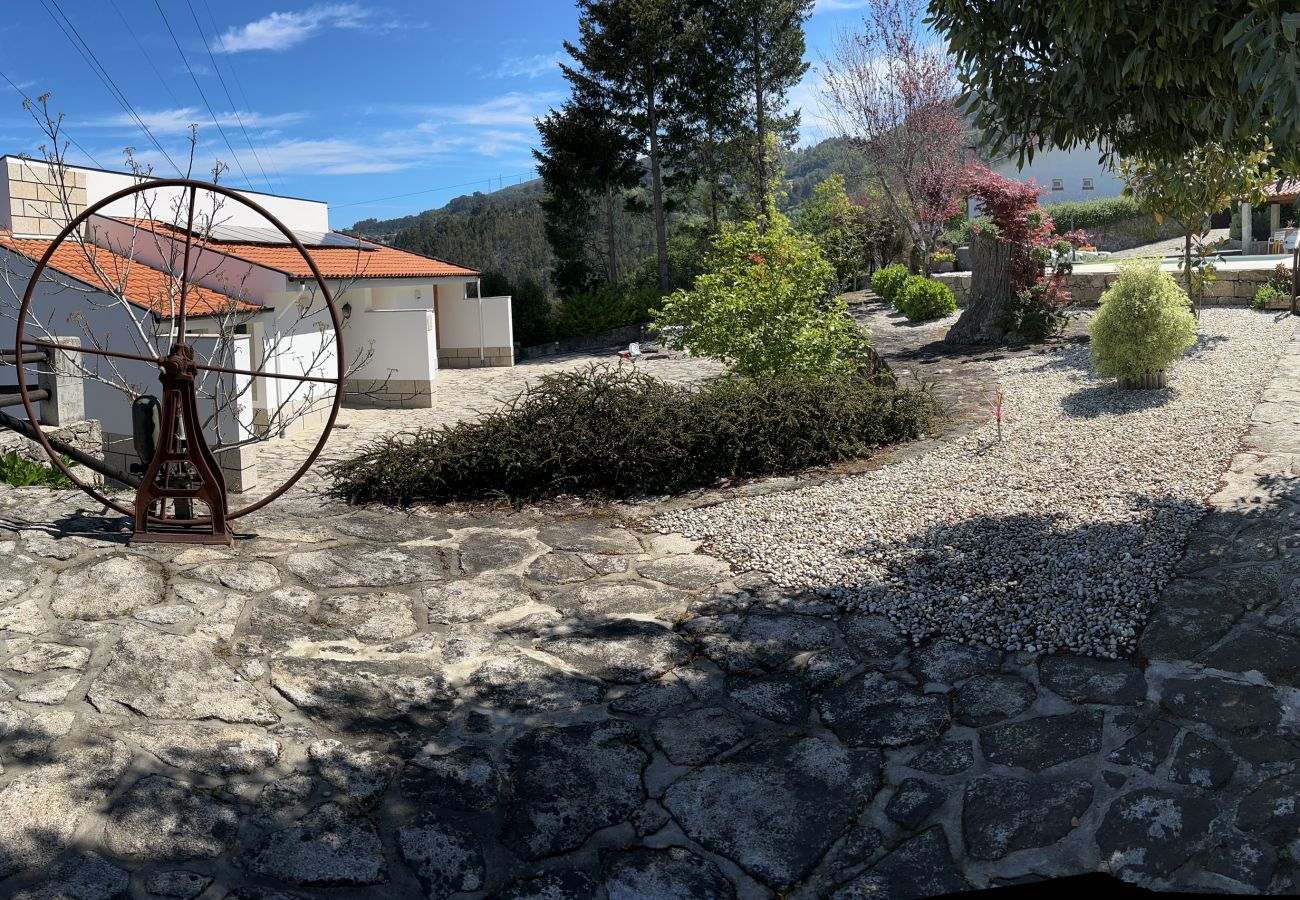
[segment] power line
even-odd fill
[[[93,163],[98,168],[105,168],[83,147],[74,139],[61,130],[60,133],[67,137],[68,141]],[[34,101],[2,70],[0,70],[0,78],[2,78],[26,101],[30,103]]]
[[[489,178],[481,178],[462,183],[431,188],[417,191],[345,204],[333,205],[332,209],[338,209],[390,200],[399,199],[446,190],[476,185],[487,182],[490,190],[492,178],[515,177],[535,176],[535,169],[530,171],[493,176]]]
[[[165,14],[159,0],[155,0],[155,5],[178,52],[213,122],[226,145],[246,185],[251,185],[251,181],[244,169],[240,160],[205,95]]]
[[[275,191],[273,187],[244,123],[215,58],[196,13],[192,0],[186,0],[193,19],[220,83],[231,107],[238,124],[253,155],[264,180],[270,190]]]
[[[168,79],[164,77],[136,33],[137,29],[130,24],[114,0],[109,0],[110,4],[142,55],[178,109],[183,108],[185,105],[172,90]]]
[[[179,174],[183,174],[181,170],[159,142],[87,44],[71,21],[58,4],[58,0],[49,0],[67,25],[66,29],[44,0],[40,0],[42,6],[57,26],[61,30],[113,97],[117,100],[129,117],[135,121],[155,147]]]

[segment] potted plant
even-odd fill
[[[1189,298],[1170,273],[1162,271],[1157,259],[1135,259],[1121,262],[1119,277],[1101,297],[1101,305],[1091,324],[1091,357],[1097,372],[1104,377],[1118,378],[1121,387],[1130,389],[1166,387],[1166,369],[1195,343],[1195,321]]]
[[[932,254],[931,259],[931,273],[938,273],[949,272],[953,271],[957,258],[956,254],[952,251],[948,249],[939,249]]]

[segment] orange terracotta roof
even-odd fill
[[[475,277],[480,274],[477,270],[460,266],[438,259],[364,241],[358,241],[359,247],[306,247],[308,253],[326,278],[339,279],[364,278]],[[284,273],[292,278],[312,278],[313,274],[304,259],[294,247],[287,245],[226,241],[206,238],[203,245],[208,252],[217,252]],[[119,217],[119,221],[167,234],[180,240],[184,240],[184,229],[156,221]]]
[[[173,316],[168,290],[174,276],[95,245],[81,245],[70,240],[64,242],[55,252],[48,267],[99,290],[119,291],[126,301],[165,317]],[[187,293],[187,313],[195,316],[259,311],[263,308],[193,284]],[[51,244],[49,240],[15,238],[10,232],[0,232],[0,246],[18,253],[35,262],[40,260]]]
[[[1290,203],[1300,198],[1300,179],[1281,179],[1268,191],[1267,203]]]

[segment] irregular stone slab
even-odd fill
[[[124,627],[106,668],[94,681],[88,691],[88,699],[97,706],[109,701],[120,703],[150,718],[194,720],[214,718],[232,723],[271,724],[279,720],[266,699],[248,683],[235,680],[235,672],[206,646],[191,637],[162,633],[131,623]]]
[[[130,752],[123,743],[91,738],[87,742],[74,744],[55,758],[16,776],[0,792],[0,877],[8,877],[16,872],[37,870],[49,865],[57,854],[69,846],[75,833],[87,815],[100,805],[130,761]]]
[[[130,739],[166,763],[180,769],[220,777],[249,774],[260,771],[275,763],[280,758],[281,742],[262,732],[248,727],[191,725],[174,723],[137,729],[126,733]]]
[[[601,885],[587,873],[574,869],[550,872],[516,882],[497,894],[495,900],[591,900],[600,896]]]
[[[316,779],[302,774],[293,774],[267,783],[259,794],[258,801],[263,808],[277,810],[295,806],[306,801],[316,789]]]
[[[986,758],[991,762],[1002,765],[1022,767],[1034,772],[1039,772],[1066,761],[1097,752],[1101,749],[1103,717],[1101,711],[1083,711],[1063,715],[1047,716],[986,727],[980,731],[980,741]]]
[[[561,585],[584,581],[596,574],[577,554],[556,551],[545,554],[533,562],[526,573],[526,577],[541,584],[548,585]]]
[[[113,900],[126,896],[129,883],[129,875],[93,852],[85,852],[64,860],[56,865],[45,882],[38,887],[22,891],[12,896],[12,900]]]
[[[430,900],[440,900],[456,893],[476,891],[482,888],[486,877],[486,867],[482,848],[472,832],[450,821],[426,815],[420,824],[402,827],[398,832],[398,843],[403,859],[413,869],[423,885]]]
[[[961,876],[954,862],[942,829],[936,826],[902,844],[869,870],[844,886],[832,896],[832,900],[860,900],[879,897],[891,900],[930,897],[970,890],[970,886]]]
[[[152,894],[182,900],[192,900],[204,891],[213,880],[210,876],[186,870],[166,870],[149,873],[145,881],[146,890]]]
[[[257,594],[274,589],[282,583],[279,573],[271,563],[259,560],[233,560],[226,562],[215,562],[204,564],[186,572],[187,576],[203,581],[220,585],[247,594]]]
[[[885,813],[889,818],[910,830],[916,830],[934,813],[943,805],[947,798],[947,792],[942,786],[917,778],[907,778],[901,782],[886,806]]]
[[[642,849],[604,854],[602,860],[605,888],[612,900],[631,900],[635,898],[655,898],[659,900],[727,900],[735,897],[735,889],[714,864],[682,848],[673,847],[663,850]]]
[[[450,625],[443,636],[441,655],[444,662],[452,665],[516,653],[516,647],[505,640],[500,632],[493,627],[479,624]]]
[[[380,840],[373,824],[368,820],[349,820],[336,805],[326,804],[304,817],[300,823],[268,835],[248,857],[247,866],[252,872],[270,876],[291,884],[306,886],[358,886],[382,883],[387,878],[386,865]]]
[[[625,821],[646,802],[640,775],[650,759],[638,744],[637,732],[624,722],[611,721],[562,727],[544,727],[523,733],[506,747],[514,790],[502,830],[502,842],[527,859],[539,859],[579,847],[594,831]]]
[[[1102,659],[1069,655],[1054,655],[1041,659],[1039,666],[1041,684],[1073,703],[1133,704],[1146,700],[1147,684],[1143,673],[1128,661]]]
[[[442,724],[453,698],[442,675],[419,663],[283,658],[271,661],[271,682],[282,695],[312,719],[342,730],[379,728],[400,724],[411,724],[428,727]]]
[[[1268,892],[1277,864],[1277,854],[1267,843],[1251,836],[1242,836],[1229,833],[1216,839],[1205,863],[1206,870],[1235,880],[1259,892]]]
[[[636,556],[632,555],[611,555],[583,552],[578,554],[579,558],[598,575],[622,574],[628,571]]]
[[[970,856],[983,860],[995,860],[1019,850],[1049,846],[1067,836],[1093,801],[1093,785],[1083,780],[1047,781],[992,777],[982,777],[970,781],[966,787],[962,818],[963,832]]]
[[[1210,725],[1220,731],[1242,733],[1250,730],[1274,728],[1280,719],[1281,707],[1273,692],[1266,687],[1211,676],[1186,678],[1171,678],[1165,684],[1161,702],[1163,707],[1175,715]]]
[[[817,653],[807,660],[804,670],[804,680],[808,690],[815,691],[838,680],[852,671],[859,664],[851,652],[843,648],[836,648]]]
[[[1244,606],[1233,590],[1211,579],[1184,578],[1175,580],[1167,586],[1143,630],[1138,643],[1139,654],[1148,659],[1188,659],[1203,651],[1223,637],[1244,611]]]
[[[83,647],[41,642],[33,642],[21,647],[16,647],[17,641],[10,641],[10,647],[18,652],[8,660],[5,666],[9,670],[29,674],[35,674],[57,669],[83,670],[90,657],[90,651]]]
[[[54,705],[64,703],[73,689],[80,683],[82,677],[80,672],[42,678],[40,683],[33,687],[21,691],[17,696],[20,701],[31,703]]]
[[[637,572],[643,577],[685,590],[695,590],[730,580],[733,575],[731,567],[724,561],[698,554],[682,554],[665,557],[638,565]]]
[[[471,674],[469,681],[479,694],[480,702],[486,705],[518,709],[554,710],[575,708],[600,702],[605,691],[600,683],[553,668],[531,657],[520,654],[514,656],[489,659]]]
[[[634,615],[645,615],[670,620],[675,618],[687,609],[690,596],[674,589],[653,587],[644,583],[632,581],[594,581],[560,591],[548,598],[548,602],[566,616],[597,619]]]
[[[779,891],[806,878],[835,840],[842,834],[880,787],[882,755],[876,750],[847,750],[815,737],[755,742],[724,761],[703,765],[689,772],[669,787],[662,801],[688,835],[709,850],[731,860],[770,887]]]
[[[1136,766],[1153,773],[1169,753],[1178,732],[1177,726],[1165,720],[1155,720],[1107,757],[1109,761],[1122,766]]]
[[[1166,877],[1186,862],[1199,848],[1208,835],[1210,825],[1217,812],[1215,803],[1208,799],[1168,794],[1148,788],[1125,794],[1112,802],[1095,836],[1103,865],[1116,875],[1159,878]]]
[[[378,642],[389,641],[412,634],[417,629],[417,621],[411,607],[412,599],[402,594],[387,592],[376,592],[365,594],[352,594],[327,597],[321,601],[319,615],[323,625],[344,630],[363,642]]]
[[[621,619],[607,622],[585,623],[563,630],[559,636],[543,640],[538,648],[559,658],[572,667],[603,681],[627,684],[641,683],[659,677],[674,668],[689,662],[693,655],[692,647],[669,628],[659,623],[642,620]]]
[[[539,540],[553,549],[601,554],[639,554],[642,548],[635,535],[624,529],[611,527],[610,523],[594,519],[573,519],[542,527],[538,533]]]
[[[914,769],[936,775],[953,775],[968,770],[974,763],[973,741],[966,739],[959,739],[938,743],[919,752],[908,761],[907,765]]]
[[[795,675],[783,674],[756,679],[733,676],[727,681],[727,693],[731,700],[752,713],[783,724],[796,724],[807,719],[809,714],[809,705],[800,679]]]
[[[136,611],[133,616],[136,620],[162,625],[174,625],[191,620],[199,615],[198,611],[189,606],[181,604],[166,604]]]
[[[394,758],[375,751],[352,749],[335,740],[321,740],[308,745],[308,754],[319,776],[341,794],[345,805],[354,810],[369,810],[378,804],[396,772],[398,763]]]
[[[0,631],[7,631],[21,634],[34,635],[43,633],[47,627],[43,614],[38,603],[34,600],[25,600],[0,609]]]
[[[478,748],[465,746],[444,754],[421,754],[415,757],[404,767],[400,782],[402,795],[423,805],[429,805],[464,811],[489,811],[501,802],[502,778],[495,764],[486,752]]]
[[[334,549],[291,553],[284,564],[291,573],[314,587],[321,588],[387,587],[418,582],[443,580],[446,576],[443,559],[439,551],[434,548],[421,548],[409,551],[391,547],[358,549],[353,546]]]
[[[817,700],[817,709],[826,725],[843,741],[851,746],[877,746],[898,747],[922,742],[938,736],[950,725],[946,696],[921,694],[877,673],[868,673],[827,689]]]
[[[216,858],[228,852],[236,842],[239,818],[236,811],[187,785],[163,776],[153,775],[144,778],[116,800],[108,816],[105,828],[105,846],[116,855],[130,859],[175,862],[198,858]]]
[[[674,673],[657,680],[640,685],[609,702],[609,708],[614,712],[645,717],[662,715],[675,707],[691,702],[695,699],[689,688],[677,678]]]
[[[496,614],[524,606],[532,602],[532,596],[519,575],[484,575],[483,576],[424,588],[423,597],[428,609],[428,618],[431,623],[451,624],[481,621]]]
[[[50,609],[59,618],[96,621],[121,617],[141,608],[156,605],[163,601],[164,583],[162,565],[146,556],[130,555],[112,557],[60,573],[51,589]]]
[[[1300,773],[1292,772],[1267,781],[1245,796],[1240,802],[1236,817],[1236,824],[1242,831],[1263,837],[1275,843],[1293,840],[1300,827],[1300,802],[1296,802],[1300,794]]]
[[[392,508],[349,510],[347,515],[332,523],[335,530],[342,534],[369,542],[396,543],[425,539],[434,540],[449,538],[451,533],[436,521],[428,518],[417,518],[393,509]]]
[[[1190,731],[1184,738],[1170,766],[1169,775],[1170,780],[1203,788],[1216,789],[1227,783],[1237,768],[1238,760],[1231,754],[1216,744]]]
[[[713,707],[689,711],[681,716],[656,719],[651,730],[656,742],[672,762],[681,765],[695,765],[706,761],[735,745],[746,733],[740,718],[721,708]]]
[[[1202,662],[1208,667],[1231,672],[1258,671],[1273,682],[1295,685],[1300,677],[1300,636],[1279,633],[1262,628],[1243,628],[1229,636],[1222,644],[1202,655]]]
[[[1000,665],[1001,653],[981,645],[965,645],[946,640],[938,640],[930,645],[914,650],[912,656],[913,663],[912,667],[917,676],[926,682],[952,685],[974,675],[995,672]]]
[[[68,709],[49,709],[30,712],[18,710],[7,702],[0,704],[0,733],[3,737],[3,749],[17,759],[32,759],[46,756],[55,741],[70,732],[76,715]]]
[[[466,574],[475,575],[512,569],[520,566],[546,549],[528,535],[507,532],[500,529],[474,530],[468,533],[462,532],[458,539],[461,567]]]
[[[264,602],[249,617],[246,626],[234,641],[234,651],[241,655],[253,656],[280,655],[284,654],[301,655],[317,647],[346,640],[349,636],[320,625],[305,611],[301,613],[286,613]]]
[[[1025,710],[1033,703],[1037,693],[1033,685],[1021,678],[1009,675],[976,675],[967,680],[954,694],[953,708],[956,720],[964,725],[981,726],[1004,720]]]
[[[875,615],[845,615],[840,622],[840,628],[854,656],[866,665],[883,670],[891,666],[898,657],[908,649],[909,643],[887,617]]]

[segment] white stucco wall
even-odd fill
[[[480,300],[472,297],[448,297],[440,292],[438,308],[441,319],[439,327],[442,348],[511,347],[513,343],[510,297],[490,297],[482,299],[480,316]]]
[[[1039,201],[1044,204],[1069,200],[1086,200],[1119,196],[1124,185],[1116,173],[1099,162],[1100,151],[1095,148],[1078,148],[1068,151],[1053,148],[1039,150],[1023,168],[1018,167],[1016,158],[1006,160],[992,168],[997,174],[1023,181],[1034,180],[1045,192]],[[1092,178],[1093,190],[1083,190],[1084,178]],[[1062,190],[1053,189],[1053,179],[1060,179]]]

